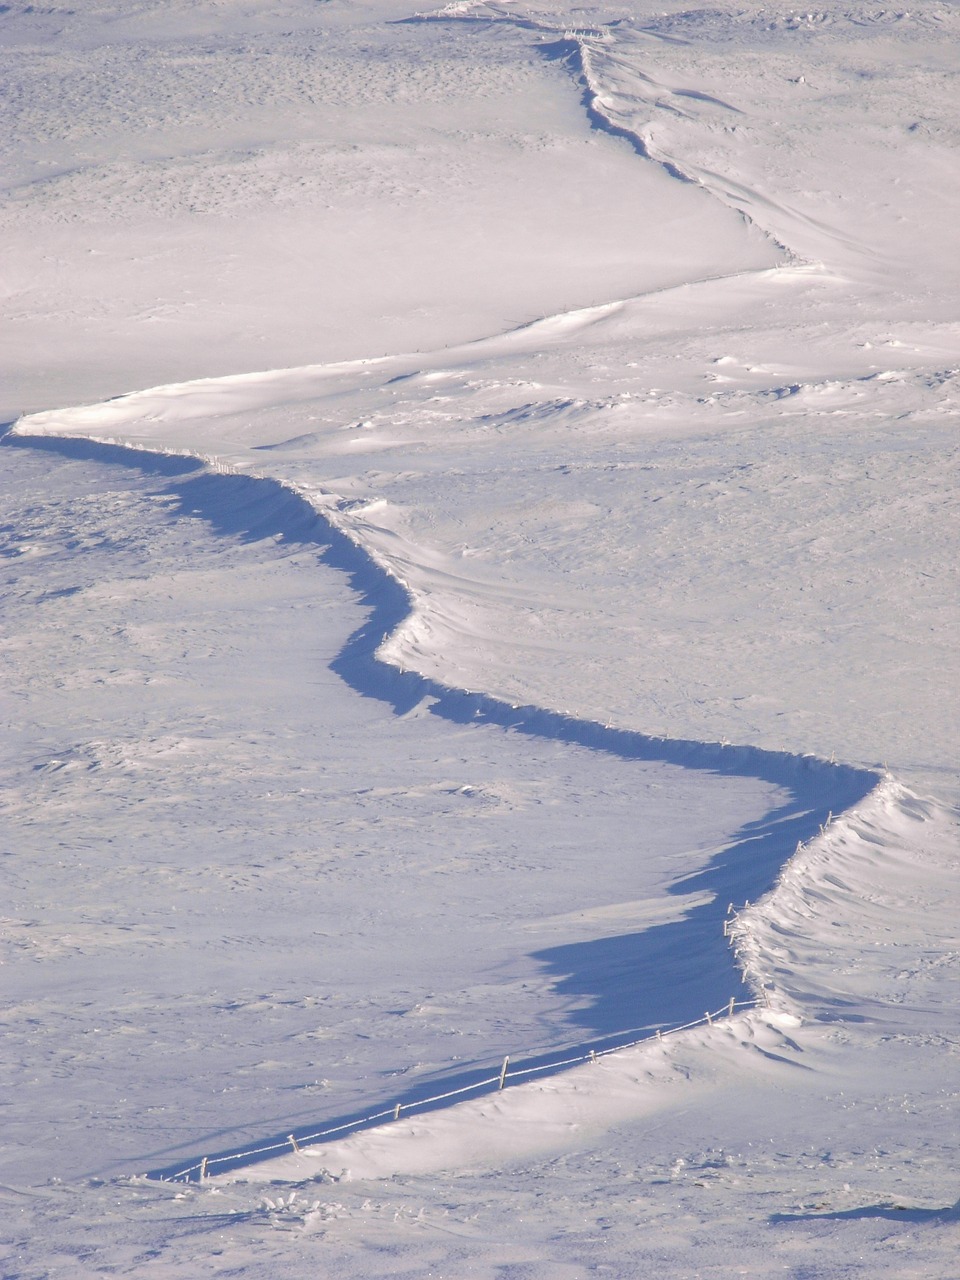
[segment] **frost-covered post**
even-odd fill
[[[500,1074],[498,1087],[499,1091],[503,1090],[507,1073],[509,1061],[509,1055],[504,1057]]]

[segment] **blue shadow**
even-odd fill
[[[204,520],[214,532],[250,543],[268,538],[297,547],[316,546],[322,562],[344,574],[368,616],[349,638],[330,666],[359,696],[376,699],[402,715],[428,698],[431,713],[455,724],[491,725],[513,733],[568,743],[623,759],[666,763],[716,776],[749,777],[778,786],[785,797],[782,806],[744,827],[702,869],[671,888],[673,894],[710,893],[711,899],[676,921],[637,932],[545,949],[531,954],[554,978],[556,990],[582,1003],[568,1021],[581,1037],[576,1043],[526,1057],[514,1067],[552,1069],[569,1056],[626,1045],[660,1029],[681,1026],[748,994],[722,931],[728,905],[754,901],[772,888],[783,865],[828,819],[861,801],[880,779],[871,771],[781,752],[689,740],[656,738],[531,706],[516,706],[484,694],[454,689],[410,671],[402,671],[376,660],[376,647],[406,618],[411,604],[405,588],[384,573],[361,548],[319,514],[306,499],[277,480],[211,472],[195,460],[82,440],[6,435],[2,445],[46,450],[65,458],[119,465],[162,478],[172,512]],[[371,1109],[382,1117],[395,1108],[429,1110],[448,1103],[429,1101],[436,1093],[473,1088],[499,1070],[499,1063],[475,1064],[436,1074],[359,1112],[346,1113],[293,1132],[298,1141],[320,1129],[356,1130],[368,1123]],[[209,1156],[218,1173],[276,1155],[277,1151],[251,1158],[239,1147]],[[289,1130],[251,1145],[290,1151]],[[170,1178],[185,1167],[183,1161],[150,1171],[153,1178]],[[207,1148],[224,1135],[207,1134]]]

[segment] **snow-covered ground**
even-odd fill
[[[956,427],[959,354],[958,9],[926,0],[907,13],[859,3],[806,13],[781,5],[455,3],[425,14],[392,0],[6,6],[3,325],[3,638],[9,726],[3,741],[4,815],[4,1275],[485,1276],[960,1276],[955,1137],[958,1044]],[[397,1105],[399,1120],[188,1184],[141,1178]],[[644,1039],[644,1043],[433,1111],[413,1104],[499,1069]],[[693,1021],[735,997],[757,1005],[657,1041],[654,1030]]]

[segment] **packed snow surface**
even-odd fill
[[[927,0],[905,12],[855,4],[806,13],[781,5],[455,3],[419,13],[395,0],[138,2],[4,7],[3,390],[4,739],[4,1102],[0,1192],[5,1276],[267,1277],[956,1276],[960,1251],[954,1135],[958,1095],[957,420],[960,187],[955,113],[960,12]],[[423,1100],[497,1077],[506,1056],[516,1074],[440,1108]],[[299,1136],[343,1124],[344,1135],[297,1150]],[[224,1158],[270,1146],[276,1159]],[[353,1123],[399,1106],[391,1123]]]

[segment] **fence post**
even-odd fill
[[[733,1017],[737,1004],[737,996],[731,996],[728,1001],[726,1007],[715,1014],[708,1011],[704,1011],[703,1020],[709,1026],[713,1026],[715,1017]],[[765,985],[760,985],[756,998],[740,1001],[750,1006],[762,1004],[768,1009],[772,1008],[771,993]],[[202,1181],[209,1177],[209,1163],[222,1163],[225,1157],[215,1155],[212,1159],[206,1156],[202,1157],[198,1166],[191,1167],[199,1170],[198,1180]],[[498,1091],[504,1091],[510,1062],[510,1055],[504,1055],[498,1079]],[[424,1099],[406,1106],[419,1105],[469,1091],[474,1085],[451,1093],[439,1095],[435,1098]],[[304,1149],[294,1134],[290,1133],[286,1138],[294,1153],[301,1154]],[[597,1063],[600,1056],[594,1048],[589,1048],[588,1056],[570,1060],[579,1062],[586,1061]],[[333,1129],[309,1135],[306,1141],[313,1142],[339,1130]],[[404,1103],[397,1102],[393,1109],[393,1120],[399,1120]],[[172,1176],[172,1180],[177,1180],[182,1177],[188,1182],[192,1169],[188,1169]],[[658,1043],[662,1043],[666,1037],[663,1028],[657,1027],[654,1034]],[[246,1156],[279,1149],[278,1145],[259,1149],[255,1152],[246,1152]],[[549,1066],[520,1071],[520,1075],[529,1075],[530,1071],[549,1070]],[[666,1034],[685,1029],[678,1027],[667,1027]],[[355,1121],[350,1124],[339,1128],[350,1128],[365,1122]],[[632,1044],[640,1044],[652,1038],[648,1035]],[[699,1023],[684,1024],[690,1027],[703,1024]],[[601,1053],[611,1051],[602,1049]],[[367,1117],[371,1120],[376,1117]],[[386,1113],[380,1112],[380,1116]]]

